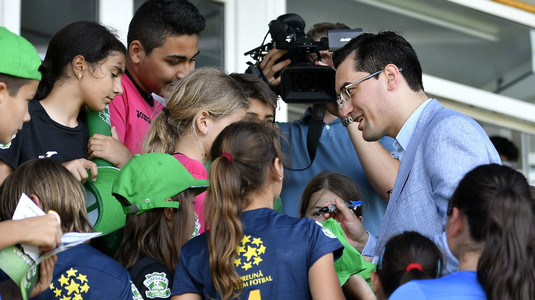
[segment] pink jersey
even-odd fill
[[[120,141],[134,154],[141,153],[141,147],[150,125],[154,117],[162,110],[163,106],[158,102],[154,100],[152,106],[145,100],[129,77],[125,74],[121,80],[123,90],[123,94],[115,97],[109,106],[111,126],[116,128]]]
[[[194,178],[199,179],[208,179],[208,172],[202,163],[196,160],[190,158],[183,154],[179,153],[173,155],[176,159],[182,163],[187,170],[191,173]],[[199,221],[201,225],[199,232],[199,235],[205,231],[204,214],[204,200],[206,195],[206,191],[196,196],[194,206],[194,208],[199,217]]]

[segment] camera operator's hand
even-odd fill
[[[341,109],[338,103],[338,98],[337,101],[326,103],[326,108],[328,112],[338,117],[343,120],[353,113],[353,106],[348,102],[343,102],[342,108]]]
[[[265,57],[260,63],[260,67],[269,84],[272,86],[279,86],[281,81],[280,76],[275,79],[275,74],[276,74],[290,64],[292,60],[288,59],[284,60],[277,63],[277,60],[281,58],[285,54],[287,53],[287,50],[281,50],[274,48],[269,50]]]

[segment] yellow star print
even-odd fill
[[[247,270],[251,268],[252,266],[250,262],[248,263],[244,263],[242,267],[244,270]]]
[[[54,286],[52,282],[49,287],[50,290],[54,290],[55,287]]]
[[[244,255],[246,258],[247,256],[247,261],[250,261],[252,256],[257,256],[257,252],[255,251],[258,249],[248,246],[248,250],[247,251]]]
[[[60,289],[55,289],[53,290],[55,297],[60,297],[61,295],[62,290]]]
[[[259,245],[263,243],[261,240],[261,238],[253,238],[252,244],[256,245],[257,246],[261,246]]]
[[[60,299],[63,300],[71,300],[71,297],[64,296]]]
[[[83,297],[79,294],[75,294],[75,297],[74,295],[73,300],[83,300]]]
[[[77,277],[77,278],[81,284],[82,283],[89,281],[87,279],[87,276],[82,274],[80,274]]]
[[[244,245],[249,242],[250,242],[250,240],[251,236],[245,235],[242,239],[241,243],[243,244],[241,245]]]
[[[245,246],[238,245],[240,246],[237,246],[236,250],[238,255],[239,255],[243,252],[245,252]]]
[[[70,283],[66,288],[67,291],[68,289],[68,295],[71,295],[75,290],[78,294],[79,290],[79,287],[80,285],[72,280],[72,278]]]
[[[68,278],[67,278],[62,274],[60,278],[58,280],[60,283],[62,287],[67,284],[68,284]]]
[[[241,263],[241,258],[238,258],[234,260],[234,264],[235,266],[239,266]]]
[[[254,260],[253,264],[257,265],[262,261],[263,261],[261,257],[255,257]]]
[[[74,270],[72,267],[70,270],[66,271],[66,272],[69,278],[70,277],[76,277],[76,274],[77,270]]]
[[[261,245],[258,249],[258,255],[266,253],[265,252],[266,247],[263,245]]]
[[[90,287],[89,286],[86,282],[84,285],[80,287],[80,292],[82,292],[87,293]]]

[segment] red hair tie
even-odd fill
[[[417,270],[423,271],[423,269],[421,265],[417,263],[413,263],[409,264],[406,268],[406,272],[408,272],[414,269],[419,269]]]
[[[228,160],[228,161],[232,163],[233,162],[233,158],[231,154],[226,152],[223,153],[219,156],[224,157]]]

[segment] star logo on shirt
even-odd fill
[[[61,274],[53,280],[49,287],[52,294],[53,299],[70,300],[80,300],[84,299],[84,294],[87,294],[90,288],[89,283],[87,276],[81,273],[78,270],[71,268]]]
[[[263,261],[260,255],[265,253],[266,249],[261,238],[256,238],[249,235],[244,235],[240,243],[236,249],[237,257],[234,261],[235,268],[241,268],[246,271],[250,269],[254,266],[257,266]]]

